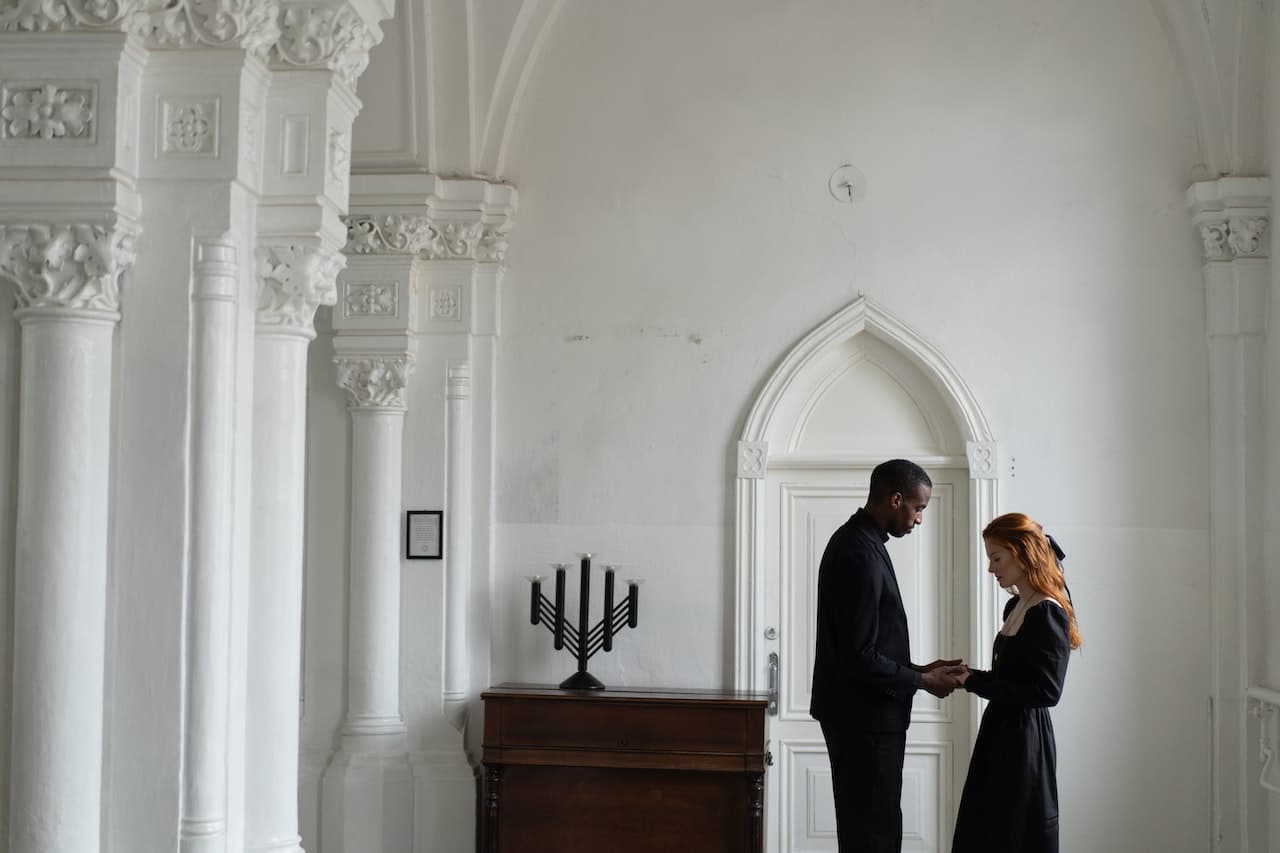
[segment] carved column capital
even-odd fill
[[[24,225],[0,225],[0,275],[14,281],[17,287],[17,306],[20,310],[52,308],[118,312],[120,276],[134,263],[134,232],[119,225],[111,226],[92,224],[28,224]]]
[[[1203,262],[1227,262],[1239,259],[1268,258],[1270,253],[1270,215],[1271,191],[1269,178],[1261,177],[1226,177],[1213,181],[1199,182],[1188,188],[1186,203],[1201,244]]]
[[[348,230],[348,239],[344,251],[349,254],[413,254],[425,260],[469,260],[479,262],[502,263],[508,246],[505,230],[500,225],[471,220],[447,220],[425,215],[397,214],[356,214],[343,218]]]
[[[1203,261],[1228,261],[1240,258],[1269,258],[1269,216],[1263,215],[1228,217],[1224,215],[1216,218],[1202,220],[1199,224],[1199,235],[1202,241]]]
[[[261,246],[257,252],[258,303],[257,314],[257,327],[297,332],[310,337],[314,332],[313,322],[316,309],[321,305],[334,305],[337,297],[336,278],[347,262],[345,257],[339,253],[320,248],[289,245]]]
[[[9,7],[0,7],[0,32],[35,32],[105,30],[128,32],[151,50],[197,47],[235,47],[284,68],[329,69],[353,89],[368,63],[370,49],[382,39],[377,23],[369,24],[348,4],[262,0],[17,0]]]
[[[129,30],[152,49],[198,47],[239,47],[256,56],[264,57],[279,37],[279,4],[272,0],[151,0],[143,0],[138,11],[131,16]]]
[[[134,14],[142,4],[142,0],[17,0],[12,5],[0,9],[0,32],[46,32],[82,29],[97,30],[120,30],[126,27]]]
[[[334,359],[338,374],[338,385],[348,392],[349,409],[406,409],[405,389],[414,359],[406,354],[387,355],[338,356]]]
[[[279,36],[272,46],[269,58],[273,64],[287,68],[330,69],[353,90],[360,76],[368,65],[370,49],[380,41],[381,31],[371,27],[348,5],[336,7],[312,3],[291,3],[282,9],[279,18]]]

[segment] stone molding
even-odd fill
[[[257,310],[257,326],[261,329],[301,332],[310,335],[314,333],[313,321],[316,309],[321,305],[335,305],[337,298],[336,278],[347,262],[340,253],[318,248],[289,245],[260,246],[257,252],[258,303]]]
[[[358,214],[343,218],[349,232],[345,252],[349,254],[413,254],[425,260],[465,260],[500,263],[504,260],[508,245],[505,232],[499,226],[478,221],[444,220],[426,215],[398,214]]]
[[[382,37],[377,27],[370,27],[352,7],[317,3],[268,0],[17,0],[12,8],[0,10],[0,32],[118,31],[130,33],[150,49],[202,47],[237,47],[283,68],[329,69],[353,89],[368,64],[369,51]]]
[[[337,369],[339,386],[347,392],[350,409],[406,409],[405,389],[414,359],[406,354],[384,356],[378,355],[339,356],[334,358]]]
[[[17,309],[67,309],[118,312],[120,303],[120,276],[133,265],[135,233],[124,227],[93,224],[25,224],[21,225],[0,225],[0,274],[17,283]]]
[[[446,399],[470,399],[472,395],[472,374],[470,362],[465,361],[451,362],[447,367],[446,374]]]

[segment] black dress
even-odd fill
[[[1049,708],[1057,704],[1062,692],[1070,651],[1069,617],[1056,602],[1046,600],[1029,609],[1018,632],[1014,636],[996,635],[992,671],[974,670],[965,685],[967,690],[989,700],[980,725],[957,816],[952,853],[1058,853],[1058,795],[1056,777],[1056,748]],[[1004,609],[1006,618],[1018,600],[1015,596]]]

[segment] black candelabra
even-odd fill
[[[579,554],[580,567],[579,619],[576,626],[565,617],[565,588],[567,564],[555,564],[555,598],[553,602],[541,593],[541,576],[529,578],[532,584],[530,620],[533,625],[544,624],[554,636],[554,648],[559,651],[567,646],[577,657],[577,671],[558,686],[563,689],[602,690],[606,686],[587,671],[587,662],[598,651],[612,651],[614,637],[625,623],[630,629],[637,626],[639,580],[628,580],[628,596],[621,602],[614,603],[615,566],[605,565],[604,614],[600,621],[588,631],[591,553]]]

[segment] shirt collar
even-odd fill
[[[868,531],[877,537],[881,543],[886,543],[890,537],[888,533],[880,527],[865,509],[860,507],[853,516],[853,520]]]

